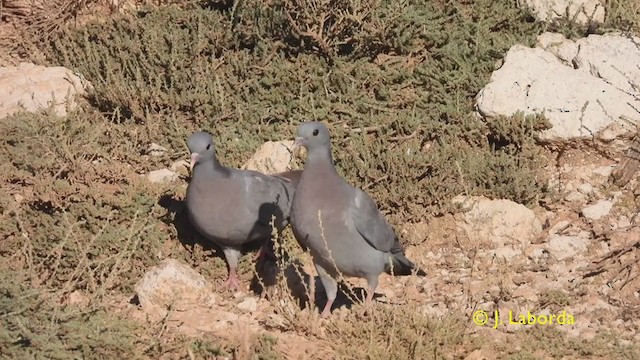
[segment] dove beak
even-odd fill
[[[304,146],[304,138],[302,137],[296,137],[292,147],[292,151],[294,151],[294,152],[300,148],[300,147]]]
[[[199,154],[194,152],[194,153],[191,154],[190,165],[190,173],[192,173],[195,165],[196,164],[199,157]]]

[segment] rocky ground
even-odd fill
[[[585,146],[565,150],[548,169],[552,175],[552,185],[557,189],[556,198],[546,206],[530,209],[510,201],[460,196],[454,200],[460,203],[461,212],[417,224],[407,224],[399,231],[408,243],[407,254],[429,273],[423,278],[415,276],[394,278],[383,274],[379,289],[378,308],[404,306],[436,318],[458,314],[468,319],[468,334],[488,335],[494,340],[467,354],[466,359],[491,359],[496,348],[506,343],[518,344],[517,334],[535,325],[529,319],[523,326],[519,316],[531,314],[547,318],[565,313],[568,319],[564,325],[552,325],[572,337],[591,340],[601,332],[613,332],[621,336],[617,339],[622,345],[640,342],[640,285],[638,259],[640,252],[640,227],[638,223],[638,194],[633,192],[638,183],[635,179],[623,188],[617,188],[608,181],[619,160],[608,158]],[[332,319],[324,320],[308,315],[317,328],[316,336],[308,337],[275,330],[287,322],[291,297],[260,297],[247,288],[234,293],[225,292],[221,279],[206,279],[190,268],[168,258],[163,264],[149,271],[137,288],[138,303],[128,304],[120,309],[137,318],[153,322],[164,321],[168,330],[194,335],[211,334],[218,337],[237,336],[236,331],[268,331],[279,339],[278,347],[288,358],[322,358],[325,354],[317,352],[324,348],[322,330],[326,323],[343,318],[351,311],[360,311],[359,307],[335,309]],[[288,284],[280,289],[303,294],[306,287],[296,272],[289,270],[284,273]],[[307,258],[303,256],[302,274],[314,274]],[[477,318],[482,310],[489,316],[485,324]],[[172,301],[178,302],[169,313],[165,310]],[[352,288],[363,287],[363,283],[350,281]],[[244,277],[247,284],[252,275],[249,271]],[[495,325],[496,310],[502,319]]]
[[[529,207],[507,200],[460,195],[452,200],[459,206],[457,212],[396,226],[410,257],[428,276],[393,277],[382,274],[373,314],[364,314],[359,301],[364,283],[348,278],[331,318],[319,319],[316,306],[324,302],[323,292],[307,255],[297,250],[289,231],[279,241],[296,260],[254,264],[246,254],[240,267],[243,288],[232,293],[223,286],[224,262],[215,248],[187,245],[182,237],[184,215],[180,204],[189,177],[186,160],[136,176],[148,179],[150,188],[172,187],[168,198],[159,200],[172,221],[157,224],[163,232],[175,234],[155,256],[160,264],[149,269],[130,293],[105,295],[106,308],[143,325],[159,343],[178,336],[235,344],[234,358],[324,359],[346,354],[385,358],[377,351],[426,346],[434,335],[433,358],[462,359],[525,358],[639,358],[640,334],[640,185],[636,170],[640,161],[640,89],[640,39],[626,34],[593,35],[573,42],[559,33],[540,34],[537,47],[514,46],[497,65],[490,82],[477,96],[477,113],[487,121],[519,111],[528,114],[544,113],[553,127],[540,133],[539,142],[544,145],[547,168],[539,175],[548,179],[549,195]],[[68,70],[12,61],[0,69],[0,118],[21,111],[37,111],[45,107],[63,117],[78,104],[70,99],[92,88],[85,78]],[[296,163],[290,153],[291,141],[267,142],[243,167],[270,173],[286,170]],[[582,23],[604,18],[600,3],[587,0],[574,15]],[[91,302],[88,294],[76,289],[61,301],[85,309]],[[198,358],[191,347],[165,350],[161,358]],[[206,260],[195,268],[177,259],[186,252],[205,254]],[[560,10],[551,15],[540,2],[526,1],[542,19],[559,17]],[[160,156],[167,152],[160,139],[139,156]],[[528,314],[557,324],[532,324]],[[207,349],[206,353],[223,358],[232,357],[216,349]],[[409,331],[417,335],[395,337],[379,331],[398,334]],[[312,297],[310,279],[315,279],[317,294]],[[417,358],[418,350],[397,357]],[[415,339],[407,344],[392,344],[399,339]],[[272,349],[260,354],[256,346]],[[21,195],[12,195],[19,205]]]

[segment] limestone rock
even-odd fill
[[[599,23],[604,22],[605,14],[605,9],[602,3],[598,0],[518,0],[519,6],[529,8],[537,19],[541,21],[551,21],[560,18],[564,18],[567,20],[572,20],[580,24]]]
[[[588,206],[582,209],[581,212],[584,217],[591,220],[597,220],[609,214],[612,208],[613,204],[611,201],[605,200],[601,200],[596,203]]]
[[[547,246],[547,251],[557,259],[561,261],[572,257],[587,250],[587,239],[583,236],[551,235]]]
[[[636,45],[640,43],[640,38],[632,36],[623,36],[618,34],[592,35],[575,41],[565,38],[562,34],[546,32],[538,36],[538,46],[553,54],[560,59],[567,65],[601,79],[619,89],[630,94],[637,94],[640,89],[640,68],[637,63],[628,59],[640,59],[640,48]]]
[[[469,211],[464,212],[463,219],[458,224],[471,238],[476,237],[490,239],[498,248],[508,244],[529,244],[542,230],[542,226],[533,211],[522,205],[509,200],[492,200],[482,197],[471,197],[457,196],[453,201],[460,204]],[[519,254],[511,251],[506,251],[501,255],[514,256]]]
[[[173,309],[187,309],[205,304],[211,305],[216,302],[214,295],[211,291],[210,286],[203,276],[188,266],[174,259],[166,259],[161,264],[150,269],[135,286],[135,289],[139,302],[143,309],[157,311],[165,311],[170,307]]]
[[[40,66],[29,63],[21,63],[16,67],[0,67],[0,119],[22,110],[33,112],[52,106],[54,112],[60,116],[65,116],[67,112],[67,107],[72,108],[77,105],[74,100],[74,95],[84,95],[92,85],[70,70],[63,67],[48,67]]]
[[[553,127],[539,135],[542,141],[561,141],[572,138],[590,139],[596,137],[605,140],[609,140],[635,130],[635,124],[640,124],[640,114],[636,109],[640,108],[640,98],[619,89],[603,80],[583,71],[579,71],[565,65],[555,55],[540,48],[530,48],[520,45],[514,45],[505,57],[503,66],[492,74],[490,83],[480,91],[477,97],[477,109],[486,119],[502,115],[509,116],[519,111],[526,114],[545,113]]]
[[[239,309],[239,310],[245,313],[249,313],[254,312],[257,310],[257,302],[256,298],[252,297],[249,296],[235,306]]]
[[[268,174],[271,174],[290,170],[290,164],[292,157],[292,151],[293,141],[280,141],[276,142],[268,141],[262,145],[250,159],[243,165],[242,169],[249,170],[253,170]]]
[[[151,156],[158,157],[156,156],[161,156],[167,152],[166,148],[160,145],[152,142],[146,150],[146,153]]]
[[[189,161],[185,160],[180,160],[173,162],[170,168],[172,171],[180,173],[183,172],[188,173],[188,169],[190,168],[190,164]]]
[[[166,182],[170,182],[175,180],[179,177],[178,173],[175,172],[165,168],[166,169],[162,169],[151,171],[147,176],[148,180],[151,182],[155,183]]]

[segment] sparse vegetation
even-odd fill
[[[223,260],[206,261],[211,250],[196,242],[179,246],[175,224],[185,218],[180,212],[169,214],[158,202],[163,195],[183,196],[174,185],[151,185],[139,175],[187,156],[184,141],[190,132],[202,128],[215,133],[220,160],[232,166],[240,166],[262,141],[289,139],[298,122],[315,118],[331,125],[335,157],[340,172],[351,182],[369,191],[394,224],[413,222],[452,211],[451,198],[459,194],[482,195],[532,204],[547,193],[544,150],[534,142],[535,133],[549,126],[543,116],[525,117],[520,114],[486,123],[474,115],[474,97],[487,81],[497,62],[514,43],[532,44],[545,28],[510,0],[440,1],[315,0],[237,1],[158,1],[157,5],[119,14],[116,10],[105,20],[76,23],[78,17],[107,3],[71,0],[48,2],[32,14],[17,14],[25,41],[8,47],[23,55],[39,47],[33,58],[49,65],[63,65],[83,74],[95,87],[88,102],[62,120],[48,113],[14,115],[0,121],[0,198],[2,245],[0,249],[0,358],[211,358],[218,356],[259,359],[281,359],[277,339],[266,333],[220,339],[165,336],[162,322],[151,328],[114,310],[114,302],[125,303],[131,299],[135,282],[160,259],[171,256],[186,261],[208,278],[225,273]],[[322,333],[314,324],[318,317],[298,306],[272,300],[286,321],[273,328],[323,340],[338,358],[453,359],[478,348],[482,334],[472,336],[464,312],[437,320],[411,304],[380,306],[370,318],[355,312],[333,319]],[[539,350],[556,357],[577,353],[581,356],[637,356],[637,347],[601,337],[591,341],[568,340],[562,332],[544,333],[533,331],[518,336],[526,346],[517,356],[509,347],[495,349],[502,357],[538,358]],[[608,2],[609,16],[603,29],[640,30],[638,6],[621,0]],[[541,304],[567,306],[568,294],[550,292],[541,296]],[[170,151],[158,157],[143,155],[150,142],[159,142]],[[294,265],[300,253],[287,246],[280,264],[283,268]],[[239,268],[245,279],[252,276],[252,263],[245,256]],[[566,33],[584,34],[588,29],[566,27]],[[557,341],[547,347],[548,337]]]

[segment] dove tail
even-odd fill
[[[427,276],[426,272],[420,269],[412,262],[406,257],[404,253],[404,249],[400,243],[398,238],[396,238],[394,245],[391,250],[390,260],[385,266],[385,272],[392,275],[401,276],[405,276],[413,274],[414,272],[419,276]]]

